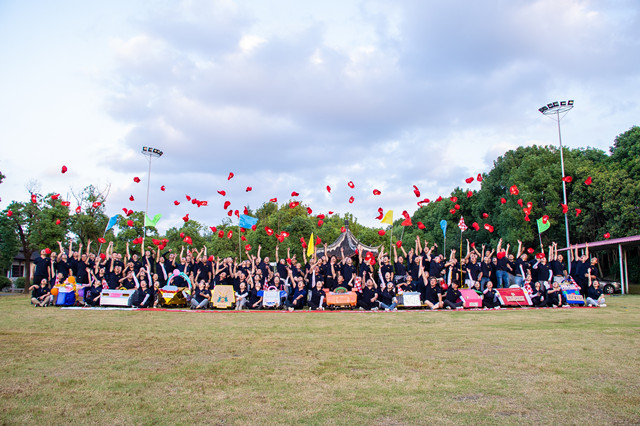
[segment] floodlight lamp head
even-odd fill
[[[150,157],[161,157],[164,153],[160,150],[155,148],[149,147],[143,147],[141,152],[145,155],[147,155]]]

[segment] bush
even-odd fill
[[[0,290],[4,289],[6,287],[11,287],[12,285],[12,281],[8,278],[4,276],[0,276]]]
[[[18,288],[23,288],[25,287],[25,283],[26,281],[24,277],[20,277],[15,280],[15,286]]]

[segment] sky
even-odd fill
[[[314,213],[352,213],[361,223],[376,227],[377,208],[414,212],[418,200],[447,195],[456,187],[479,189],[480,183],[465,184],[465,178],[489,171],[497,157],[519,146],[558,144],[557,124],[537,110],[550,101],[574,99],[575,107],[561,120],[563,144],[572,147],[595,147],[607,151],[617,135],[640,123],[640,3],[635,0],[541,0],[435,1],[429,0],[300,2],[295,0],[94,2],[0,1],[0,171],[7,176],[0,186],[0,210],[13,200],[28,201],[27,188],[59,193],[68,200],[90,183],[109,193],[106,204],[108,216],[126,209],[145,210],[149,163],[140,151],[143,146],[157,147],[165,154],[151,163],[149,215],[163,214],[158,228],[180,227],[185,214],[209,227],[229,218],[222,206],[228,199],[232,210],[255,209],[273,197],[282,203],[295,199],[312,207]],[[209,203],[200,209],[185,200],[186,194]],[[413,184],[421,190],[421,199],[414,195]]]

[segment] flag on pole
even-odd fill
[[[381,219],[381,223],[385,223],[391,225],[393,225],[393,210],[389,210],[384,216],[382,220]]]
[[[310,237],[307,249],[307,256],[312,256],[314,252],[315,243],[313,231],[310,236]]]
[[[546,223],[543,219],[545,218],[540,218],[538,219],[537,220],[538,232],[539,234],[549,229],[550,225],[549,220],[546,221]]]
[[[468,229],[467,225],[465,224],[463,216],[462,215],[459,221],[458,226],[460,228],[461,232],[463,232]]]
[[[239,225],[241,228],[250,229],[258,222],[258,219],[250,216],[249,215],[242,214],[239,218]]]
[[[147,227],[155,227],[162,216],[161,214],[156,214],[152,219],[147,215],[145,215],[145,222],[144,226]]]
[[[440,221],[440,226],[443,232],[443,236],[446,238],[447,221],[443,219],[443,220]]]
[[[105,231],[106,232],[112,228],[114,227],[117,222],[118,215],[112,216],[109,220],[106,228]]]

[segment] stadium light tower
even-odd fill
[[[574,100],[569,100],[567,101],[555,101],[539,108],[539,112],[557,122],[559,140],[561,165],[563,193],[564,205],[568,204],[567,200],[566,183],[564,179],[565,175],[562,140],[561,135],[561,127],[560,123],[562,118],[574,107]],[[570,240],[568,222],[568,213],[565,213],[565,222],[566,244],[568,250],[570,247]],[[568,252],[568,262],[567,260],[568,269],[570,272],[571,257],[571,253],[569,249]]]
[[[148,158],[149,167],[148,165],[147,188],[145,214],[143,220],[143,239],[141,249],[141,254],[143,258],[145,254],[144,242],[146,235],[146,221],[148,213],[149,196],[150,188],[150,183],[151,163],[154,158],[158,158],[162,156],[163,152],[155,148],[149,147],[143,147],[141,152]]]

